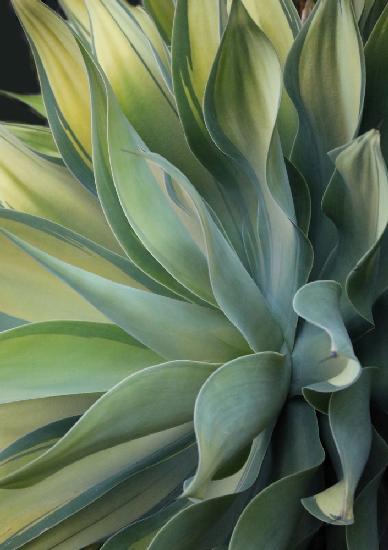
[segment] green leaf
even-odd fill
[[[292,193],[296,218],[298,225],[305,235],[308,236],[311,216],[311,204],[309,188],[305,179],[297,169],[290,161],[286,161],[287,172]]]
[[[133,374],[126,378],[101,397],[57,444],[27,465],[0,480],[1,487],[21,487],[28,486],[48,476],[75,461],[94,453],[117,446],[123,443],[187,423],[192,419],[194,404],[197,394],[204,382],[214,370],[215,365],[186,361],[176,361],[147,368]]]
[[[193,304],[186,303],[116,283],[68,264],[49,255],[30,245],[7,232],[8,238],[79,293],[88,301],[124,330],[165,358],[174,359],[182,358],[215,362],[221,362],[248,352],[247,345],[240,335],[220,312]],[[163,326],[165,330],[161,332],[158,325]]]
[[[174,98],[169,86],[171,78],[169,64],[169,54],[154,24],[147,14],[139,7],[125,7],[119,3],[102,0],[101,2],[87,1],[93,35],[93,42],[96,58],[108,79],[123,111],[129,121],[141,138],[152,151],[160,154],[184,171],[206,196],[210,195],[215,184],[192,154],[186,142],[175,104]]]
[[[90,22],[87,8],[84,0],[59,0],[59,3],[65,13],[67,17],[70,21],[73,28],[84,38],[89,41],[90,39]]]
[[[148,155],[149,159],[153,161],[171,177],[171,182],[177,186],[177,191],[184,191],[193,203],[195,215],[200,219],[206,250],[210,279],[214,296],[220,308],[229,319],[239,330],[254,351],[259,351],[272,349],[277,351],[282,346],[283,338],[280,328],[259,288],[241,264],[237,255],[217,225],[205,203],[188,181],[180,172],[161,158],[154,155]],[[241,301],[241,295],[245,296],[247,300]]]
[[[205,383],[198,396],[195,408],[194,421],[199,451],[199,464],[196,474],[185,489],[185,496],[194,496],[201,499],[203,488],[223,466],[231,461],[251,443],[253,439],[275,420],[286,398],[290,373],[284,356],[269,351],[236,359],[219,368]]]
[[[77,548],[99,541],[127,524],[148,513],[161,502],[170,502],[184,479],[192,470],[196,459],[195,447],[186,448],[170,453],[164,459],[156,461],[149,467],[140,469],[138,473],[123,479],[90,504],[60,523],[51,527],[48,531],[42,529],[44,522],[40,521],[42,534],[29,543],[28,548],[35,549],[45,547],[59,546],[65,544]],[[23,537],[17,536],[9,541],[10,546],[16,540],[19,544]]]
[[[385,293],[377,302],[374,309],[374,317],[375,327],[358,340],[355,345],[355,350],[360,360],[363,365],[377,367],[379,370],[375,372],[372,378],[372,399],[381,409],[388,413],[388,405],[386,397],[388,389],[388,370],[387,366],[388,350],[388,344],[386,336],[387,332],[388,308],[387,294]]]
[[[284,332],[287,343],[292,342],[296,319],[292,306],[292,298],[295,292],[306,280],[311,264],[311,249],[304,236],[297,228],[291,192],[278,136],[275,127],[281,93],[282,76],[279,61],[276,52],[264,34],[250,18],[241,1],[233,3],[228,24],[209,79],[205,99],[205,118],[212,137],[221,150],[235,160],[241,172],[249,178],[251,188],[246,216],[250,221],[247,226],[254,253],[253,274]],[[244,76],[244,88],[240,86],[236,73]],[[250,224],[254,231],[249,231]]]
[[[294,307],[299,316],[309,322],[302,327],[298,336],[293,353],[293,390],[296,394],[304,387],[304,394],[309,400],[313,399],[316,392],[332,393],[347,387],[358,379],[361,372],[361,367],[354,354],[353,347],[342,317],[340,308],[341,292],[341,286],[336,281],[315,281],[304,286],[296,294],[294,300]]]
[[[256,437],[253,439],[248,455],[247,448],[243,451],[223,469],[219,470],[215,479],[207,482],[205,486],[201,490],[201,500],[215,499],[227,495],[238,493],[250,494],[248,490],[253,490],[259,475],[269,447],[276,419],[271,424]],[[188,485],[191,480],[186,480],[185,484]]]
[[[0,334],[0,403],[12,402],[53,396],[105,392],[130,374],[161,361],[161,357],[149,350],[114,325],[71,321],[61,322],[52,322],[31,324]]]
[[[381,154],[379,134],[375,129],[353,141],[350,145],[334,153],[337,172],[330,183],[325,194],[323,204],[324,211],[333,221],[338,229],[339,241],[335,254],[335,260],[331,259],[330,266],[333,277],[343,284],[348,274],[363,255],[378,241],[386,227],[388,221],[388,217],[385,211],[388,204],[388,182],[387,171]]]
[[[36,429],[20,438],[0,452],[0,462],[3,473],[11,473],[37,457],[57,442],[74,424],[79,418],[79,416],[71,416],[60,420],[56,420]]]
[[[214,304],[216,302],[244,336],[252,348],[258,351],[271,346],[278,350],[281,343],[281,336],[277,327],[258,288],[240,263],[238,257],[223,236],[211,216],[204,202],[191,184],[180,172],[159,157],[144,154],[138,155],[129,153],[118,145],[114,148],[119,127],[119,121],[115,115],[115,104],[110,102],[108,120],[112,120],[112,125],[109,129],[111,162],[116,185],[121,201],[134,228],[148,248],[175,277],[193,292]],[[143,222],[147,217],[151,199],[155,216],[155,225]],[[123,139],[130,137],[130,128],[123,129],[122,133]],[[127,181],[126,174],[130,169],[133,174],[132,184]],[[241,293],[250,298],[242,304],[240,299]],[[200,294],[197,284],[201,282],[201,276],[203,281]],[[146,164],[146,159],[154,160],[150,167]],[[156,174],[159,180],[155,179],[155,170],[156,166],[161,168]],[[167,190],[162,182],[167,180],[168,185]],[[195,257],[193,246],[198,246]],[[263,320],[268,324],[263,331]],[[187,242],[187,236],[191,236],[192,242]],[[139,180],[134,178],[139,170]],[[139,194],[139,182],[143,191]],[[146,201],[144,194],[149,197]],[[153,175],[150,171],[153,166]]]
[[[0,404],[0,419],[1,423],[0,434],[0,449],[5,449],[19,439],[40,428],[48,424],[73,416],[77,416],[83,414],[98,398],[100,394],[84,394],[78,395],[71,395],[59,396],[20,401],[9,403]]]
[[[136,489],[137,501],[131,500],[132,506],[120,516],[121,526],[138,519],[157,504],[153,499],[152,495],[154,484],[150,483],[144,495],[148,469],[153,477],[153,472],[158,471],[159,464],[167,461],[182,451],[186,456],[183,476],[187,476],[193,469],[195,458],[192,452],[192,435],[188,426],[175,428],[111,448],[89,456],[74,463],[30,487],[0,491],[0,516],[2,521],[0,527],[0,542],[10,548],[24,544],[47,532],[58,525],[71,532],[73,518],[75,527],[80,527],[76,516],[80,513],[80,521],[91,520],[91,524],[104,519],[104,512],[117,503],[116,496],[122,486],[125,491],[135,487],[138,479],[142,490]],[[175,475],[180,476],[180,460],[178,456],[176,475],[173,471],[168,479],[163,475],[168,485]],[[156,499],[164,499],[167,495],[161,495],[158,487]],[[168,492],[175,492],[177,486],[169,487]],[[85,524],[81,525],[81,537],[86,534],[82,531]]]
[[[123,115],[111,94],[108,94],[108,146],[113,178],[121,205],[133,229],[143,244],[149,251],[175,279],[204,301],[216,306],[211,286],[205,244],[203,240],[201,227],[197,212],[189,193],[183,189],[176,189],[168,174],[154,172],[144,157],[137,154],[141,148],[137,135]],[[152,217],[148,216],[152,210]]]
[[[335,525],[348,525],[354,522],[353,504],[355,492],[370,452],[372,439],[372,431],[369,408],[370,390],[369,372],[364,370],[359,379],[350,386],[331,395],[329,407],[329,425],[335,448],[332,458],[339,481],[334,485],[315,495],[303,500],[304,507],[314,516],[320,520]]]
[[[220,43],[223,26],[224,0],[177,0],[172,46],[172,68],[175,96],[179,113],[188,143],[196,156],[215,178],[221,193],[216,205],[211,203],[222,223],[235,249],[246,266],[248,265],[247,253],[244,248],[242,229],[247,223],[246,214],[249,204],[251,185],[227,155],[220,150],[214,142],[205,123],[203,104],[206,87],[214,60]]]
[[[388,262],[386,261],[388,249],[388,232],[387,227],[374,247],[369,251],[355,267],[355,268],[350,274],[347,281],[347,292],[357,310],[361,313],[364,318],[373,323],[372,307],[377,298],[385,291],[388,286]]]
[[[294,4],[291,0],[270,0],[265,3],[257,2],[257,0],[243,0],[243,3],[249,14],[258,26],[266,35],[272,43],[276,50],[283,66],[284,64],[294,39],[300,31],[301,25],[300,19]]]
[[[2,287],[5,291],[1,294],[0,309],[7,314],[25,321],[43,321],[55,319],[74,319],[106,322],[106,317],[100,313],[66,285],[41,267],[26,254],[12,244],[2,236]],[[12,210],[0,209],[0,227],[10,231],[45,251],[56,255],[63,260],[91,272],[96,273],[111,280],[134,287],[156,291],[163,289],[141,272],[128,260],[111,252],[82,236],[52,222]],[[26,281],[25,273],[30,274]]]
[[[231,530],[233,525],[241,512],[246,497],[240,496],[229,495],[220,498],[208,500],[193,504],[177,514],[167,523],[160,530],[149,546],[149,550],[168,550],[172,548],[175,550],[206,550],[222,544],[226,539]]]
[[[324,452],[319,439],[318,425],[314,411],[306,404],[299,400],[293,400],[287,404],[275,433],[275,446],[273,450],[273,466],[277,479],[263,490],[250,502],[241,515],[234,530],[230,544],[230,550],[264,548],[268,550],[281,550],[294,547],[298,524],[304,515],[300,500],[309,493],[317,469],[324,459]]]
[[[227,27],[210,74],[205,97],[205,115],[207,124],[213,139],[222,150],[244,166],[245,171],[249,170],[246,165],[247,160],[259,179],[265,179],[266,164],[276,120],[281,91],[281,71],[276,52],[264,34],[251,19],[241,1],[239,0],[233,4]],[[232,75],[244,72],[245,86],[243,91]],[[242,125],[245,131],[240,133]]]
[[[346,527],[346,534],[348,550],[367,550],[371,548],[380,548],[380,542],[378,520],[378,492],[382,477],[388,465],[388,446],[382,437],[375,431],[373,431],[372,445],[369,460],[366,465],[364,474],[361,483],[364,482],[362,489],[356,499],[354,509],[355,520],[353,524]]]
[[[105,550],[114,550],[121,546],[122,547],[126,546],[135,550],[146,550],[154,537],[159,530],[166,523],[174,516],[189,504],[183,500],[177,500],[171,504],[162,508],[160,511],[136,522],[109,538],[102,547]]]
[[[379,135],[377,131],[373,130],[358,138],[350,145],[335,155],[336,172],[327,189],[323,201],[323,208],[326,214],[334,223],[338,232],[338,244],[325,269],[325,274],[341,283],[347,290],[348,297],[354,305],[362,304],[361,313],[365,315],[369,322],[373,322],[371,311],[376,291],[372,283],[374,271],[372,267],[371,257],[379,244],[388,224],[388,177],[386,167],[381,153]],[[361,268],[366,270],[369,276],[364,282],[362,289],[346,282],[352,281],[353,273]],[[347,301],[343,301],[344,318],[349,322],[354,316],[354,310]]]
[[[174,0],[145,0],[144,4],[146,9],[154,21],[157,26],[160,33],[167,44],[171,44],[171,39],[174,16],[175,5],[174,4]]]
[[[388,102],[385,91],[387,87],[388,83],[387,77],[384,68],[388,60],[388,5],[387,5],[378,20],[369,38],[365,47],[366,79],[365,102],[362,124],[362,130],[365,131],[374,128],[378,128],[381,133],[381,146],[384,157],[386,163],[388,163]]]
[[[365,8],[359,23],[362,35],[365,42],[367,42],[377,23],[380,17],[384,11],[387,5],[387,0],[365,0]]]
[[[59,153],[51,132],[50,129],[45,126],[27,124],[7,123],[3,123],[2,126],[33,151],[50,159],[48,160],[61,162]]]
[[[42,96],[41,94],[21,94],[4,90],[0,90],[0,95],[19,101],[24,104],[28,106],[43,117],[47,118],[47,115]]]
[[[321,199],[333,171],[333,167],[326,153],[335,148],[343,145],[353,139],[358,129],[363,104],[364,86],[364,63],[362,46],[351,0],[321,0],[297,37],[288,57],[285,70],[285,82],[287,90],[298,112],[299,118],[299,128],[291,158],[292,162],[305,178],[310,190],[312,204],[310,237],[316,254],[314,275],[317,276],[335,243],[334,232],[330,224],[324,217],[321,210]]]
[[[341,294],[341,287],[336,281],[315,281],[306,285],[299,290],[295,296],[294,301],[294,307],[298,315],[302,317],[310,323],[320,328],[326,332],[330,339],[330,351],[336,353],[341,353],[350,357],[354,357],[353,347],[349,336],[347,332],[339,309],[339,305]]]
[[[244,5],[252,19],[263,32],[271,42],[277,53],[283,69],[294,39],[300,31],[301,24],[300,19],[293,3],[291,0],[268,0],[265,2],[259,2],[256,0],[243,0]],[[297,113],[286,91],[283,89],[278,118],[278,128],[285,156],[289,157],[298,127],[298,118]]]
[[[6,314],[1,312],[0,315],[0,331],[8,330],[23,325],[25,322],[25,320],[15,317]]]
[[[8,127],[3,124],[0,128],[0,156],[1,180],[0,199],[3,206],[16,210],[48,219],[71,229],[117,252],[121,250],[107,224],[96,197],[89,193],[69,172],[66,168],[43,158],[26,147],[20,140],[13,136]]]
[[[359,21],[366,5],[366,4],[365,0],[353,0],[353,6],[355,14],[357,21]]]
[[[191,301],[196,299],[168,273],[145,248],[130,225],[118,198],[113,179],[109,156],[107,137],[107,95],[112,93],[106,78],[85,49],[81,45],[81,51],[84,56],[90,83],[92,110],[92,128],[93,160],[97,191],[106,217],[111,227],[122,247],[135,265],[153,279],[158,282],[160,287],[165,286],[165,291],[159,289],[159,293],[175,296],[184,296]]]
[[[76,41],[69,28],[61,18],[39,0],[13,0],[13,4],[28,37],[37,67],[42,92],[50,126],[56,142],[64,161],[75,175],[88,190],[94,191],[94,184],[90,157],[91,149],[90,118],[84,114],[90,112],[90,103],[87,76],[83,60]]]

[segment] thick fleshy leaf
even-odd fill
[[[90,38],[90,22],[87,8],[84,0],[58,0],[61,6],[72,25],[82,36],[88,39]]]
[[[275,434],[275,441],[273,451],[273,468],[277,479],[262,491],[250,502],[241,515],[236,526],[229,546],[230,550],[262,548],[267,550],[277,550],[291,548],[298,542],[298,534],[297,527],[304,514],[300,500],[309,493],[317,469],[324,459],[324,452],[319,439],[318,425],[314,411],[307,405],[298,399],[289,403],[284,410]]]
[[[186,303],[119,284],[94,274],[75,267],[51,256],[28,244],[10,233],[6,233],[8,237],[22,249],[43,265],[47,269],[61,279],[114,322],[134,337],[164,357],[170,359],[184,358],[203,361],[221,362],[248,352],[248,348],[242,337],[220,312],[193,304]],[[160,331],[159,326],[164,326],[164,332]],[[153,323],[148,322],[151,317]]]
[[[21,487],[33,484],[77,460],[94,453],[174,427],[187,423],[192,419],[195,399],[202,385],[214,370],[214,365],[187,361],[177,361],[148,368],[129,376],[100,398],[82,417],[57,444],[27,465],[0,480],[1,487]]]
[[[32,109],[43,117],[46,117],[47,115],[42,96],[41,94],[21,94],[4,90],[0,90],[0,94],[10,98],[10,99],[14,99],[23,103]]]
[[[388,82],[384,68],[388,60],[388,5],[387,5],[372,32],[365,47],[366,79],[365,104],[362,123],[362,127],[364,131],[374,128],[378,128],[381,133],[381,147],[386,163],[388,163],[388,101],[385,93],[387,88]]]
[[[300,29],[300,19],[292,1],[290,0],[271,0],[264,2],[259,2],[256,0],[243,0],[244,5],[252,18],[273,44],[283,68],[287,57],[294,40]],[[278,118],[278,128],[285,154],[288,157],[291,151],[298,127],[298,119],[296,111],[286,91],[283,91]]]
[[[311,204],[309,188],[305,179],[297,169],[290,161],[286,161],[287,172],[292,193],[295,211],[295,214],[298,225],[305,235],[308,236],[311,216]]]
[[[346,527],[346,534],[348,550],[367,550],[371,548],[380,548],[380,541],[378,521],[378,491],[382,476],[388,465],[388,446],[382,437],[374,430],[370,455],[361,483],[363,487],[356,499],[354,509],[355,520],[353,524]]]
[[[38,428],[27,434],[19,438],[0,452],[0,462],[3,472],[9,473],[21,467],[41,454],[57,442],[75,423],[81,417],[77,415],[56,420]]]
[[[353,347],[343,321],[339,308],[339,303],[341,295],[341,288],[339,284],[334,281],[317,281],[306,285],[299,290],[294,299],[294,307],[298,314],[310,323],[324,330],[330,338],[330,351],[336,353],[341,353],[350,357],[354,357]]]
[[[109,100],[108,125],[109,147],[113,175],[120,200],[135,231],[153,255],[183,284],[200,297],[212,303],[217,303],[242,333],[253,349],[260,351],[265,341],[266,350],[270,345],[279,346],[279,331],[271,318],[263,297],[214,222],[203,200],[183,175],[165,162],[153,166],[147,165],[147,156],[136,154],[136,136],[131,137],[131,128],[124,124],[120,126],[120,114],[115,103]],[[154,214],[153,222],[145,224],[151,203]],[[242,292],[248,298],[242,305],[240,298]],[[158,166],[162,168],[155,175],[155,170]],[[223,269],[220,262],[217,258],[222,259]],[[263,323],[268,323],[265,331]],[[129,171],[133,176],[128,179]]]
[[[312,202],[312,211],[310,237],[315,249],[315,274],[319,274],[323,265],[335,243],[334,235],[329,222],[323,217],[321,209],[321,199],[333,171],[333,167],[326,153],[335,148],[343,145],[353,139],[358,129],[362,109],[364,89],[364,64],[362,46],[351,0],[340,0],[336,3],[329,0],[322,0],[301,30],[292,47],[286,64],[285,79],[287,90],[298,111],[299,119],[299,128],[291,159],[308,183]]]
[[[171,41],[172,30],[174,17],[175,4],[174,0],[145,0],[144,4],[146,9],[154,21],[158,28],[163,38],[169,45]]]
[[[27,148],[21,141],[14,137],[6,127],[2,126],[0,130],[0,201],[5,207],[48,219],[71,229],[117,252],[120,248],[109,228],[96,198],[75,180],[66,168],[48,161]]]
[[[368,42],[367,41],[374,29],[380,17],[384,11],[387,5],[387,0],[365,0],[365,8],[359,23],[364,42]]]
[[[45,126],[13,123],[4,123],[2,126],[25,145],[33,151],[47,157],[51,160],[57,160],[59,163],[60,155],[50,130],[50,129]]]
[[[335,2],[326,0],[320,2],[309,21],[303,28],[295,43],[289,61],[289,77],[293,76],[296,81],[289,81],[292,98],[305,116],[314,130],[314,134],[320,141],[321,151],[327,152],[348,142],[354,135],[358,127],[363,97],[363,63],[361,45],[352,8],[352,0],[342,0]],[[321,87],[314,87],[317,82],[321,83]],[[329,70],[329,74],[322,72]],[[316,94],[312,93],[315,88]]]
[[[89,76],[91,93],[92,111],[92,126],[93,160],[97,191],[106,217],[112,229],[125,252],[138,267],[156,281],[157,281],[167,289],[163,293],[186,297],[191,301],[196,299],[166,271],[148,251],[143,245],[130,225],[120,203],[114,183],[109,156],[107,137],[107,120],[108,114],[107,95],[112,93],[106,78],[85,49],[81,46]]]
[[[25,324],[25,320],[15,317],[11,315],[8,315],[2,312],[0,314],[0,331],[8,330],[22,325]]]
[[[372,400],[383,410],[388,414],[388,404],[386,396],[388,391],[388,344],[387,340],[388,318],[388,298],[386,292],[377,302],[374,309],[374,315],[375,327],[356,342],[355,346],[355,350],[362,364],[366,366],[378,367],[378,372],[374,373],[372,380]]]
[[[245,496],[238,496],[230,495],[219,498],[207,500],[193,504],[177,514],[159,531],[149,546],[149,550],[168,550],[172,548],[175,550],[206,550],[222,544],[226,541],[231,531],[233,525],[236,521],[244,505]]]
[[[271,44],[250,17],[242,3],[240,0],[233,3],[229,21],[212,69],[205,96],[205,114],[208,127],[215,142],[225,153],[233,157],[244,166],[245,170],[250,170],[246,165],[247,160],[259,179],[265,180],[266,164],[276,120],[281,91],[281,69],[276,53]],[[242,90],[234,76],[244,70],[245,85],[246,89]]]
[[[137,135],[126,119],[112,96],[108,92],[108,146],[113,178],[122,207],[133,229],[146,248],[166,269],[179,282],[203,300],[215,305],[209,274],[205,244],[201,235],[201,228],[197,213],[190,203],[190,199],[183,190],[179,193],[169,179],[169,174],[164,174],[161,170],[155,174],[142,155],[136,154],[142,151]],[[152,210],[152,217],[148,215]]]
[[[263,465],[270,443],[276,419],[272,423],[253,440],[248,456],[242,466],[237,470],[247,454],[247,450],[243,451],[238,458],[225,468],[220,479],[214,479],[206,484],[201,490],[201,497],[204,501],[210,499],[214,499],[228,495],[245,492],[246,496],[251,491],[255,491],[254,487],[263,468],[265,470]],[[192,480],[186,480],[185,485],[186,487]]]
[[[301,26],[300,19],[293,3],[291,0],[270,0],[264,3],[253,0],[242,0],[249,14],[255,22],[263,31],[273,44],[277,52],[282,65],[284,64],[294,39],[300,30]]]
[[[388,288],[388,263],[386,259],[388,256],[388,229],[387,227],[374,247],[365,255],[350,274],[347,281],[347,293],[358,312],[360,312],[364,318],[373,323],[373,318],[372,307],[377,298]]]
[[[94,189],[93,176],[90,170],[91,137],[90,130],[90,103],[87,76],[83,60],[75,39],[70,30],[63,20],[39,0],[13,0],[13,4],[27,34],[34,54],[49,122],[55,139],[64,160],[75,175],[90,190]]]
[[[141,487],[145,489],[148,467],[156,466],[188,447],[192,442],[192,436],[188,435],[191,427],[185,426],[165,431],[94,454],[76,462],[31,487],[0,491],[0,542],[8,541],[11,548],[18,545],[22,546],[63,522],[65,530],[70,524],[70,534],[73,517],[80,512],[82,520],[83,511],[96,522],[104,518],[104,508],[110,506],[110,493],[128,481],[127,488],[140,473]],[[126,510],[121,526],[130,521],[136,521],[142,514],[150,511],[157,503],[152,498],[153,483],[151,483],[144,499],[141,491],[137,490],[138,500],[132,503],[131,510]],[[186,472],[186,476],[193,468],[192,457],[186,455]],[[176,489],[170,486],[168,493]],[[93,518],[94,503],[96,504],[95,514]],[[159,497],[164,498],[157,490]]]
[[[31,324],[0,334],[0,403],[4,403],[53,396],[105,392],[132,373],[160,362],[161,358],[114,325],[68,321]]]
[[[136,522],[109,538],[102,547],[105,550],[114,550],[121,546],[132,547],[138,550],[147,548],[161,527],[174,516],[189,504],[182,499],[164,507],[159,511],[152,515]]]
[[[354,354],[353,347],[342,318],[340,309],[341,291],[340,285],[334,281],[317,281],[306,285],[299,290],[294,299],[294,307],[297,313],[308,322],[302,328],[298,336],[293,353],[293,389],[297,394],[304,386],[304,393],[311,398],[311,392],[334,392],[350,385],[359,377],[361,370],[360,365]]]
[[[354,522],[353,504],[355,492],[369,455],[372,441],[372,431],[369,408],[370,390],[369,372],[363,371],[359,379],[350,386],[331,395],[329,407],[329,427],[334,447],[332,459],[339,480],[336,484],[313,496],[303,500],[303,504],[309,512],[320,520],[336,525],[348,525]]]
[[[107,218],[117,225],[117,216],[123,215],[110,172],[110,165],[114,170],[115,183],[129,220],[137,221],[136,230],[158,258],[172,272],[186,276],[185,283],[189,285],[196,270],[192,274],[187,268],[182,272],[182,262],[171,251],[171,244],[179,237],[175,234],[165,243],[160,237],[168,231],[164,216],[159,217],[159,227],[148,225],[148,205],[127,177],[128,170],[132,170],[137,177],[148,177],[145,182],[141,179],[141,187],[146,184],[152,201],[163,198],[162,204],[156,204],[157,211],[162,212],[163,208],[176,224],[181,221],[186,223],[185,232],[191,231],[193,235],[191,246],[198,245],[198,252],[205,254],[205,244],[210,281],[215,298],[225,313],[243,334],[254,350],[279,349],[282,343],[282,334],[270,314],[262,294],[217,226],[203,200],[181,172],[160,157],[150,155],[136,138],[131,127],[127,125],[107,84],[103,92],[101,78],[86,55],[86,60],[96,101],[92,111],[103,112],[105,93],[108,97],[108,108],[109,134],[112,138],[115,148],[110,144],[109,150],[111,161],[107,158],[108,152],[100,147],[106,133],[104,120],[96,120],[96,155],[101,171],[101,187],[97,177],[97,185],[106,206],[111,210]],[[163,284],[180,294],[184,288],[176,282],[173,286],[161,269],[156,270],[142,249],[134,257],[134,262]],[[121,218],[120,225],[117,229],[126,241],[125,249],[133,254],[134,247],[131,242],[138,243],[136,234],[129,234],[127,222]],[[137,198],[137,212],[131,198],[131,191]],[[121,128],[122,144],[118,143],[117,128]],[[241,292],[248,298],[241,302]],[[131,146],[132,150],[125,149],[126,144]],[[181,247],[184,242],[177,240]],[[142,224],[146,216],[147,224]]]
[[[278,351],[283,343],[283,336],[260,290],[243,266],[234,250],[223,235],[220,228],[216,223],[205,203],[184,175],[161,157],[149,154],[145,156],[171,178],[170,182],[178,196],[182,198],[182,203],[179,207],[185,207],[183,200],[186,197],[186,204],[193,217],[199,219],[204,242],[206,246],[207,259],[211,285],[214,296],[220,308],[229,319],[239,330],[254,351],[259,351],[271,349]],[[244,295],[246,298],[242,303],[240,295]]]
[[[0,449],[5,449],[21,438],[50,423],[74,416],[78,416],[84,413],[100,396],[100,394],[84,394],[78,395],[71,395],[59,396],[0,404]]]
[[[194,417],[195,428],[199,450],[199,463],[197,473],[185,489],[185,495],[201,497],[203,488],[221,468],[232,460],[251,443],[253,439],[275,420],[284,402],[288,388],[290,372],[284,356],[269,351],[236,359],[219,368],[207,381],[199,393],[196,403]]]
[[[352,0],[353,2],[353,6],[355,14],[357,20],[359,20],[364,10],[366,4],[366,0]]]
[[[365,303],[370,296],[369,313],[374,302],[374,289],[367,290],[369,286],[373,287],[372,279],[373,269],[370,269],[370,254],[377,246],[388,224],[388,177],[386,167],[380,149],[378,132],[373,130],[355,140],[351,145],[340,151],[335,160],[336,172],[325,193],[323,203],[324,211],[333,221],[338,231],[338,245],[325,270],[325,274],[338,281],[344,286],[348,276],[355,269],[359,270],[365,260],[368,264],[369,280],[364,281],[363,289],[351,287],[347,287],[349,298],[357,303],[361,300]],[[344,303],[345,316],[350,317],[352,313]],[[371,314],[368,319],[372,321]],[[354,294],[357,289],[359,294]]]
[[[60,281],[34,262],[31,257],[16,247],[5,237],[0,236],[2,261],[1,284],[3,291],[0,297],[0,308],[8,319],[18,319],[20,323],[58,319],[74,319],[92,321],[107,321],[106,317],[102,315],[82,298]],[[73,260],[69,253],[80,251],[76,247],[64,244],[58,239],[53,238],[24,224],[16,223],[12,220],[7,219],[4,214],[14,214],[12,210],[0,210],[0,223],[1,227],[12,231],[16,234],[43,248],[47,245],[61,257]],[[28,272],[28,281],[25,279]],[[61,245],[58,249],[55,245]],[[86,267],[85,263],[81,263]]]
[[[388,284],[388,274],[383,252],[385,246],[388,220],[388,174],[380,148],[378,131],[372,130],[352,143],[349,147],[333,153],[337,170],[324,195],[323,206],[326,214],[332,219],[338,231],[338,245],[325,268],[325,274],[339,281],[347,291],[342,300],[342,310],[349,329],[358,332],[365,330],[354,309],[370,323],[373,323],[372,308],[374,301]],[[377,257],[382,258],[378,263]]]
[[[0,309],[5,313],[23,321],[43,321],[55,319],[73,319],[97,321],[106,321],[106,318],[65,284],[45,270],[3,236],[2,240],[2,271],[1,278],[3,291],[0,300]],[[0,209],[0,227],[10,231],[46,252],[53,254],[65,261],[114,281],[137,288],[156,290],[163,289],[136,268],[130,261],[63,227],[43,219],[7,209]],[[24,275],[29,274],[28,281]]]
[[[155,463],[132,476],[128,476],[119,483],[89,505],[80,510],[61,523],[53,526],[46,532],[40,527],[43,533],[26,546],[32,550],[46,547],[59,546],[63,544],[70,545],[76,548],[80,548],[105,538],[115,531],[151,511],[160,502],[172,500],[177,489],[181,485],[184,478],[192,471],[196,457],[195,448],[192,446],[178,451]],[[23,538],[19,536],[14,539],[19,540]]]
[[[247,223],[246,214],[249,203],[250,184],[230,158],[221,151],[214,142],[206,126],[203,109],[203,103],[206,86],[222,35],[225,11],[225,0],[178,0],[176,8],[172,47],[172,68],[175,96],[179,113],[189,145],[202,164],[206,167],[218,182],[226,208],[217,207],[216,211],[232,243],[245,265],[248,265],[247,253],[245,249],[242,229]]]
[[[192,154],[187,145],[176,108],[174,99],[166,79],[172,79],[169,75],[169,56],[166,49],[163,54],[163,42],[151,19],[140,7],[125,7],[119,3],[102,0],[101,2],[87,1],[92,26],[93,42],[97,59],[109,81],[124,113],[141,138],[151,150],[164,156],[185,172],[193,182],[200,186],[205,195],[211,194],[214,183]],[[147,20],[139,23],[139,17]]]
[[[233,4],[228,24],[210,76],[205,97],[205,114],[207,125],[215,142],[227,154],[234,158],[240,169],[249,179],[255,194],[250,193],[247,214],[254,231],[248,231],[253,253],[253,273],[285,334],[286,341],[292,341],[296,319],[292,309],[292,297],[297,289],[305,282],[311,265],[311,251],[305,237],[295,226],[295,215],[290,187],[278,137],[275,127],[281,93],[282,74],[276,52],[267,38],[250,17],[240,0]],[[241,73],[244,77],[244,88],[239,85],[240,79],[235,76]],[[290,265],[293,275],[290,279]]]

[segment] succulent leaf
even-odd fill
[[[42,89],[42,93],[50,125],[57,144],[66,163],[80,181],[90,190],[94,188],[90,157],[91,149],[90,124],[90,103],[86,70],[76,40],[62,19],[39,0],[14,0],[15,10],[22,23],[31,45],[34,54]]]
[[[42,125],[0,121],[0,530],[0,548],[179,550],[379,550],[387,547],[388,387],[388,216],[386,108],[387,0],[146,0],[136,6],[126,0],[60,0],[58,14],[40,0],[11,0],[33,53],[40,85],[38,94],[0,93],[41,113]]]
[[[287,90],[297,109],[299,117],[299,127],[292,153],[291,159],[305,178],[309,187],[311,198],[311,221],[310,238],[315,250],[315,266],[314,275],[318,275],[335,243],[334,233],[322,214],[321,205],[322,196],[329,182],[333,169],[327,154],[332,149],[342,146],[355,137],[360,121],[362,110],[365,84],[364,79],[364,55],[351,0],[341,0],[337,2],[322,0],[318,5],[296,38],[287,60],[285,71],[285,81]]]

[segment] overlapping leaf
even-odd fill
[[[281,94],[281,69],[275,50],[264,34],[252,20],[241,2],[234,2],[229,21],[208,82],[205,100],[205,118],[213,139],[224,153],[234,158],[240,169],[248,178],[251,189],[247,199],[248,207],[246,214],[247,245],[251,258],[251,269],[284,332],[286,341],[292,340],[295,323],[291,302],[295,291],[306,281],[311,265],[311,250],[302,233],[297,230],[291,191],[277,133],[275,127]],[[239,85],[237,74],[243,75],[245,84],[242,91]],[[292,264],[294,278],[289,278],[289,268]]]
[[[75,175],[89,190],[93,190],[94,185],[90,159],[91,147],[90,120],[90,103],[86,71],[83,60],[75,39],[63,20],[59,17],[39,0],[14,0],[13,4],[27,34],[34,54],[49,122],[59,149],[64,160]]]
[[[318,5],[298,35],[288,57],[285,72],[286,88],[299,114],[299,127],[291,158],[295,165],[304,176],[310,189],[312,212],[310,236],[315,250],[315,273],[318,274],[335,243],[334,235],[321,210],[321,199],[333,171],[327,152],[348,142],[354,137],[358,129],[363,104],[364,86],[364,63],[362,46],[351,0],[341,0],[337,2],[322,0]]]

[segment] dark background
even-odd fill
[[[4,90],[25,93],[33,93],[39,91],[33,62],[26,39],[17,18],[14,13],[9,0],[0,0],[0,90]],[[35,116],[30,109],[16,102],[0,96],[0,120],[28,122],[35,123],[41,123],[41,119]],[[45,0],[46,4],[59,11],[58,2],[54,0]],[[139,0],[133,0],[129,3],[138,4]]]

